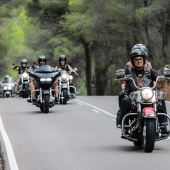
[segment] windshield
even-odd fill
[[[9,78],[4,78],[2,81],[2,83],[13,83],[14,82],[12,78],[13,77],[7,77]]]
[[[52,67],[48,65],[44,65],[42,66],[41,66],[38,68],[34,70],[34,72],[39,73],[51,73],[55,71],[56,70]]]

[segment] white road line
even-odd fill
[[[96,112],[98,110],[104,113],[115,118],[116,118],[116,116],[112,114],[97,107],[87,103],[79,100],[78,99],[74,99],[77,101],[84,104],[89,106],[93,108],[95,108],[95,109],[91,109]],[[115,119],[111,119],[115,121],[117,120]],[[170,140],[170,137],[166,138]],[[95,110],[96,108],[97,110]],[[167,101],[166,100],[166,102],[167,102]]]
[[[80,105],[85,105],[82,103],[77,103]]]
[[[87,103],[79,100],[78,99],[74,99],[77,101],[84,104],[89,106],[102,112],[112,117],[116,118],[116,116],[108,112],[97,107]]]
[[[15,157],[12,146],[7,134],[3,125],[2,119],[0,115],[0,131],[2,135],[6,148],[8,158],[10,169],[11,170],[19,170]]]
[[[101,112],[95,109],[93,109],[91,110],[97,113],[99,113]]]

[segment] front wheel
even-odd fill
[[[43,109],[44,112],[47,113],[49,112],[49,95],[44,95]]]
[[[68,96],[68,90],[67,89],[63,89],[62,92],[62,97],[64,97],[63,100],[63,104],[67,104]]]
[[[23,98],[28,98],[29,96],[29,86],[30,85],[26,84],[24,85],[23,86]]]
[[[154,119],[146,119],[144,123],[143,134],[143,148],[145,152],[152,152],[154,148],[155,140],[156,124],[156,120]]]

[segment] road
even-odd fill
[[[25,99],[17,97],[5,99],[0,98],[0,113],[4,128],[11,144],[12,150],[14,155],[10,157],[7,150],[3,146],[3,150],[6,160],[6,164],[10,163],[14,156],[17,166],[10,170],[15,170],[19,169],[22,170],[111,170],[115,169],[120,170],[133,170],[131,169],[141,170],[145,169],[152,170],[168,169],[170,165],[170,138],[163,141],[156,142],[154,151],[151,153],[146,153],[140,148],[136,148],[133,143],[120,138],[121,134],[121,130],[116,128],[115,117],[118,109],[117,98],[116,96],[78,96],[76,100],[69,101],[67,105],[55,105],[48,114],[41,113],[39,108],[29,103]],[[167,108],[170,112],[170,104],[167,102]],[[1,134],[1,144],[5,145]],[[11,165],[6,165],[7,169],[10,169]]]

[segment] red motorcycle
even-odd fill
[[[130,93],[130,96],[133,110],[122,118],[122,138],[126,139],[133,142],[135,146],[143,146],[144,151],[147,152],[152,152],[154,149],[154,145],[156,141],[164,140],[164,139],[168,138],[170,133],[169,129],[166,129],[166,131],[161,130],[164,128],[159,124],[158,116],[163,116],[167,121],[168,126],[170,118],[167,114],[163,113],[159,113],[157,110],[158,107],[162,107],[162,103],[161,100],[163,100],[165,96],[163,92],[161,92],[157,91],[157,85],[159,80],[162,79],[167,79],[167,77],[163,76],[158,77],[154,86],[155,87],[138,87],[135,82],[134,79],[127,75],[122,78],[118,78],[117,80],[130,81],[133,85],[133,86],[136,90]],[[130,123],[127,125],[125,125],[125,121]],[[128,132],[127,134],[127,130],[128,128]],[[120,74],[119,77],[121,77]],[[126,134],[125,132],[126,129]]]

